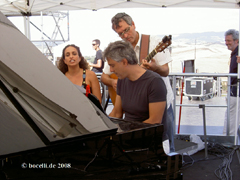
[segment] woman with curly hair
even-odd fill
[[[99,82],[97,77],[95,73],[94,72],[89,70],[89,67],[87,62],[82,55],[79,47],[73,44],[69,45],[68,45],[63,49],[61,58],[59,61],[58,67],[61,72],[74,84],[78,86],[83,87],[88,91],[90,86],[90,89],[91,93],[97,97],[101,104],[101,95]]]

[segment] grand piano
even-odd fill
[[[183,178],[180,171],[181,165],[181,155],[177,154],[170,155],[165,152],[162,140],[163,125],[149,125],[142,123],[127,122],[121,119],[110,118],[90,100],[84,95],[28,40],[4,15],[0,12],[0,113],[0,157],[1,161],[0,172],[0,179],[16,179],[20,178],[25,179],[47,178],[68,179],[178,179]],[[132,127],[127,129],[123,127]]]

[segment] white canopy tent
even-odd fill
[[[200,7],[223,8],[239,8],[239,0],[0,0],[0,9],[4,14],[11,13],[18,13],[25,14],[38,13],[42,11],[49,11],[72,10],[95,10],[107,8],[149,8],[164,7],[162,8],[171,7]]]

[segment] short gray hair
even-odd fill
[[[126,22],[127,24],[131,26],[132,24],[133,19],[132,21],[132,19],[128,14],[124,13],[118,13],[111,19],[112,25],[112,29],[115,31],[114,27],[118,28],[119,26],[119,22],[123,21],[122,20]]]
[[[137,64],[138,64],[138,60],[136,56],[136,54],[131,43],[123,41],[117,41],[109,44],[107,48],[104,50],[103,54],[103,58],[105,59],[110,58],[115,61],[120,62],[125,58],[126,60],[127,58],[128,63],[132,65]]]
[[[233,29],[229,29],[229,30],[225,32],[225,36],[230,35],[232,35],[234,41],[235,40],[239,40],[239,32],[237,30]]]

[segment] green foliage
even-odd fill
[[[95,58],[95,56],[84,56],[85,59],[89,62],[93,63]]]

